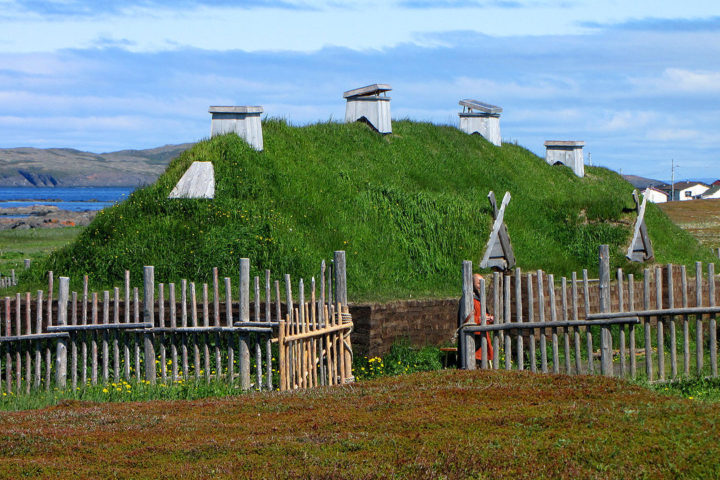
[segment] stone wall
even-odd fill
[[[440,299],[438,300],[419,300],[397,301],[384,304],[351,304],[350,309],[354,325],[352,336],[353,350],[357,355],[382,356],[388,352],[393,343],[399,340],[407,340],[413,345],[417,346],[446,344],[451,340],[457,328],[458,299]]]

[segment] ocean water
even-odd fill
[[[125,199],[135,189],[132,187],[0,187],[0,208],[20,207],[36,205],[52,205],[64,210],[77,211],[100,210]]]

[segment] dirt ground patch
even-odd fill
[[[657,204],[670,218],[676,224],[694,236],[703,244],[709,247],[714,248],[720,247],[720,199],[709,199],[705,200],[680,201]]]
[[[661,395],[619,380],[596,377],[572,377],[511,372],[445,371],[384,378],[341,387],[293,393],[265,393],[198,401],[130,403],[70,403],[38,411],[7,413],[0,416],[0,477],[89,478],[661,478],[694,477],[717,478],[719,474],[717,428],[720,417],[716,403],[706,403]]]

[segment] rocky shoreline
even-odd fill
[[[83,211],[79,212],[75,211],[62,210],[55,206],[37,205],[23,207],[0,208],[0,230],[18,230],[40,228],[58,228],[88,225],[99,211]],[[16,217],[19,215],[23,215],[23,217]]]

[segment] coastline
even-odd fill
[[[0,208],[0,230],[17,230],[43,228],[57,228],[79,226],[86,226],[91,222],[100,210],[73,211],[67,210],[63,210],[55,206],[39,205],[32,205],[34,206]]]

